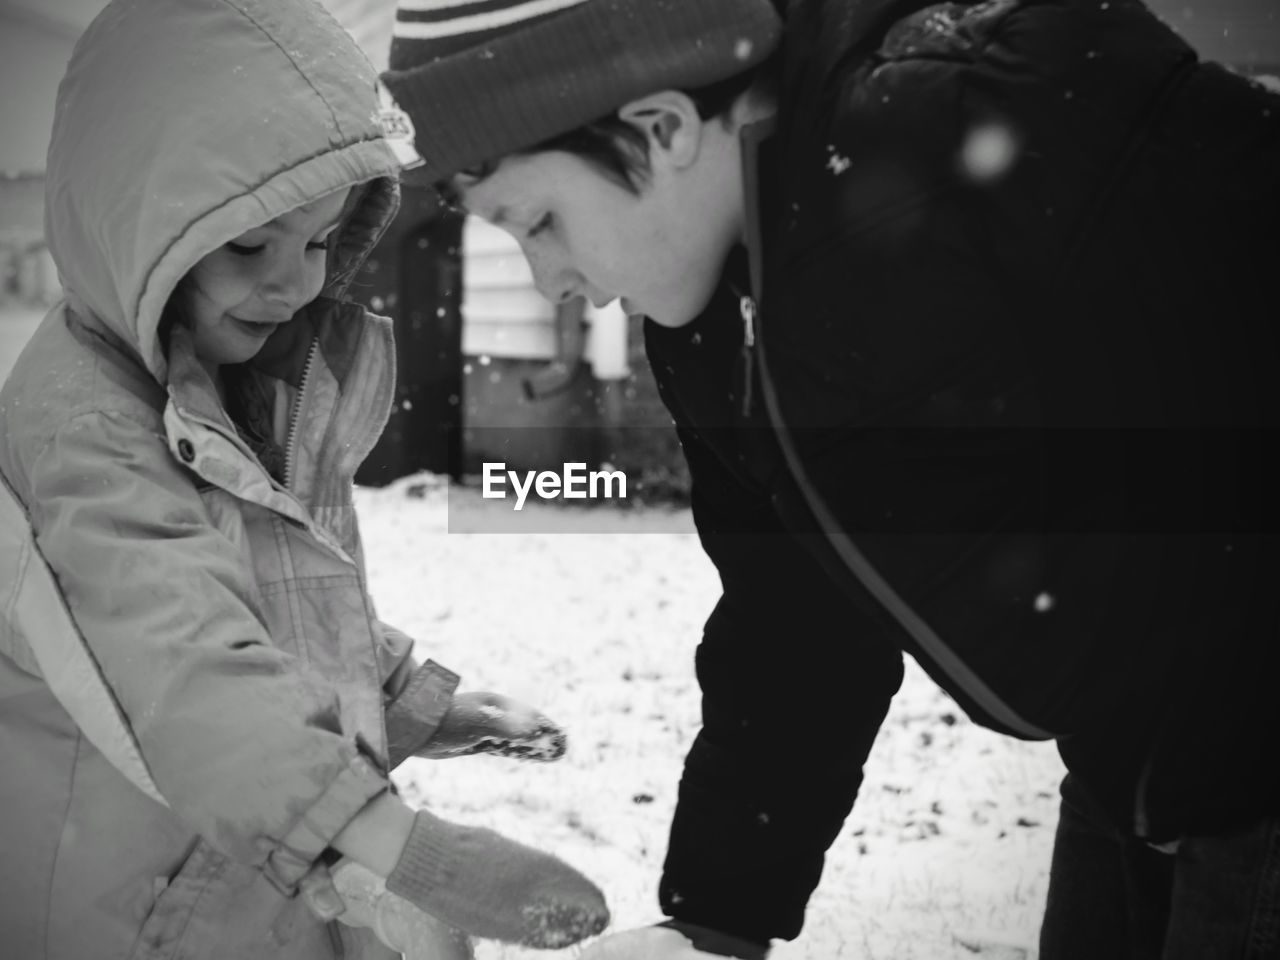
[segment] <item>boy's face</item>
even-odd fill
[[[731,173],[740,170],[735,149],[731,155],[710,144],[689,163],[671,164],[662,147],[651,151],[650,174],[635,194],[575,154],[552,152],[508,156],[482,181],[455,181],[466,209],[510,233],[521,245],[541,294],[555,303],[581,295],[598,307],[619,297],[627,314],[643,314],[665,326],[681,326],[696,318],[710,300],[730,248],[740,235],[740,178],[717,168],[726,155],[734,158]]]
[[[337,226],[350,190],[343,190],[321,198],[247,232],[202,258],[186,275],[176,291],[183,320],[192,330],[198,359],[207,366],[244,362],[257,354],[270,334],[318,295],[325,282],[327,245]]]

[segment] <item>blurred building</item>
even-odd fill
[[[73,10],[61,0],[18,2],[0,0],[0,300],[17,300],[34,304],[52,303],[60,294],[56,273],[43,239],[43,176],[46,150],[51,131],[56,88],[82,26],[81,17],[92,17],[93,9]]]
[[[0,171],[0,302],[15,301],[35,305],[50,305],[60,297],[60,289],[55,266],[44,241],[43,220],[43,177],[33,173],[13,175]]]

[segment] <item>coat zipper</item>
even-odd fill
[[[293,472],[298,428],[303,400],[318,349],[319,339],[313,337],[304,363],[296,397],[291,410],[285,445],[285,460],[283,486],[289,490]]]
[[[747,208],[747,244],[750,270],[751,296],[740,299],[744,322],[751,332],[752,348],[759,338],[757,358],[767,419],[777,438],[787,467],[803,499],[839,560],[852,577],[881,604],[923,653],[973,699],[977,706],[998,724],[1027,740],[1053,740],[1054,734],[1027,721],[962,660],[905,599],[900,596],[844,530],[808,476],[780,410],[778,397],[769,373],[761,312],[763,276],[762,234],[756,199],[759,195],[757,160],[761,142],[772,132],[772,121],[766,121],[747,127],[743,132],[745,153],[744,174]]]
[[[1148,784],[1152,771],[1154,755],[1147,757],[1140,772],[1135,788],[1134,799],[1134,813],[1133,822],[1135,835],[1144,840],[1150,833],[1150,823],[1147,811],[1147,796]]]
[[[756,306],[751,296],[740,296],[740,312],[744,327],[741,353],[743,380],[742,415],[746,418],[750,417],[753,400],[752,387],[753,361],[753,350],[755,343],[755,328]]]
[[[1168,707],[1147,751],[1134,788],[1133,826],[1135,835],[1156,849],[1166,853],[1175,852],[1179,842],[1177,838],[1171,841],[1154,843],[1149,838],[1152,832],[1149,811],[1150,784],[1159,754],[1166,744],[1169,733],[1169,727],[1174,707]]]

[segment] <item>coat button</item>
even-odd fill
[[[192,443],[187,438],[183,438],[178,441],[177,446],[178,453],[181,459],[187,463],[191,463],[195,458],[195,452]]]

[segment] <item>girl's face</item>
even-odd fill
[[[272,332],[318,295],[325,282],[327,245],[336,230],[350,189],[333,193],[291,211],[236,238],[199,260],[182,280],[175,294],[179,299],[180,315],[193,332],[197,358],[208,368],[245,361],[256,355]]]

